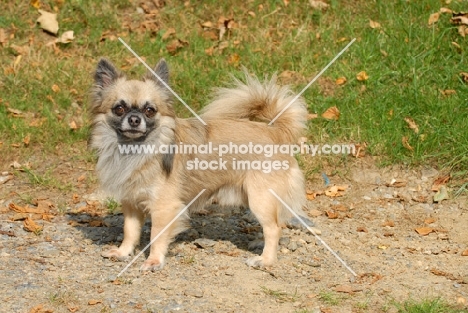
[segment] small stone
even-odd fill
[[[264,241],[259,239],[258,239],[251,241],[248,245],[248,249],[249,251],[253,251],[259,249],[263,249],[264,245]]]
[[[282,247],[280,251],[282,252],[280,253],[287,254],[291,252],[286,248],[283,247],[283,249]]]
[[[293,251],[293,252],[297,250],[298,246],[297,242],[296,241],[292,241],[288,244],[287,248],[291,251]]]
[[[461,284],[457,283],[455,283],[452,285],[456,288],[460,288],[461,286]]]
[[[437,176],[439,172],[436,169],[432,168],[426,168],[428,169],[423,169],[421,172],[421,176],[424,178],[428,178],[435,177]]]
[[[200,247],[205,249],[211,247],[213,247],[217,242],[213,240],[204,238],[199,238],[194,241],[195,244]]]
[[[202,298],[204,294],[202,290],[196,289],[188,289],[183,293],[187,296],[192,296],[198,298]]]
[[[279,245],[282,246],[287,246],[290,242],[290,238],[288,237],[281,237],[279,241]]]

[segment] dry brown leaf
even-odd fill
[[[435,192],[439,191],[439,190],[441,186],[446,184],[450,179],[450,175],[449,174],[447,175],[439,176],[433,183],[431,190]]]
[[[172,35],[176,33],[176,30],[173,28],[168,28],[161,38],[163,41],[167,39]]]
[[[384,224],[383,222],[381,226],[384,227],[394,227],[395,225],[394,221],[392,220],[388,220],[384,222]]]
[[[440,8],[439,12],[441,13],[445,13],[452,14],[453,12],[452,10],[448,8],[443,7],[441,8]]]
[[[201,23],[201,26],[204,28],[213,28],[214,26],[214,25],[211,21],[208,21]]]
[[[465,83],[468,83],[468,73],[466,72],[461,72],[460,75],[462,79]]]
[[[334,289],[336,292],[347,293],[353,293],[354,291],[352,286],[348,285],[339,285],[334,288]]]
[[[397,179],[391,179],[393,180],[389,183],[385,185],[388,187],[394,187],[398,188],[405,187],[407,183],[406,181]]]
[[[172,55],[174,55],[182,48],[188,45],[188,42],[183,40],[178,39],[174,39],[168,44],[166,46],[167,51]]]
[[[458,28],[458,32],[464,39],[467,34],[468,36],[468,27],[465,25],[460,25]]]
[[[338,213],[335,212],[331,210],[327,210],[326,213],[327,217],[330,219],[337,219],[338,217]]]
[[[30,142],[30,135],[28,134],[23,138],[23,142],[25,146],[28,146]]]
[[[338,120],[340,116],[340,112],[338,108],[335,106],[328,108],[322,115],[323,118],[331,120]]]
[[[359,81],[364,81],[368,80],[369,76],[368,75],[365,71],[363,71],[359,72],[356,76],[356,79]]]
[[[23,222],[23,229],[29,232],[37,233],[41,231],[43,227],[37,224],[29,217],[27,217]]]
[[[339,197],[344,195],[344,191],[348,188],[348,185],[336,185],[331,187],[325,191],[325,195],[329,197]]]
[[[52,88],[53,92],[57,93],[58,92],[60,91],[60,87],[56,84],[55,84],[51,86],[53,87]]]
[[[39,9],[41,5],[41,1],[39,0],[31,0],[30,2],[31,6],[32,6],[37,9]]]
[[[77,130],[79,128],[77,124],[74,120],[71,120],[69,124],[69,128],[72,130]]]
[[[456,94],[456,90],[450,89],[446,89],[448,90],[440,90],[441,94],[443,94],[445,96],[449,96],[455,94]]]
[[[40,25],[41,28],[46,31],[55,35],[57,35],[59,28],[58,22],[57,19],[57,14],[48,12],[43,10],[38,10],[41,15],[37,20],[37,21]]]
[[[317,217],[322,215],[323,213],[322,211],[315,209],[311,209],[308,213],[309,216],[313,217]]]
[[[100,227],[104,226],[104,224],[102,220],[93,220],[88,223],[89,227]]]
[[[460,254],[463,256],[468,256],[468,249],[466,250],[465,250]]]
[[[468,13],[461,12],[459,13],[454,13],[452,19],[451,17],[451,21],[453,24],[462,25],[468,25]]]
[[[409,128],[413,130],[415,133],[419,133],[419,129],[417,124],[415,122],[411,117],[405,117],[404,119],[406,123],[407,123]]]
[[[74,39],[74,31],[65,31],[59,38],[54,41],[57,43],[62,43],[64,44],[72,42]]]
[[[347,81],[346,77],[340,77],[336,79],[335,83],[338,85],[344,85]]]
[[[13,44],[9,46],[11,47],[9,48],[13,49],[16,55],[28,55],[30,51],[30,49],[28,45],[19,46],[14,44]]]
[[[424,223],[428,225],[433,223],[436,222],[436,218],[432,217],[428,218],[427,217],[424,221]]]
[[[44,309],[42,304],[39,304],[29,310],[28,313],[53,313],[54,311],[50,309]]]
[[[0,28],[0,44],[3,46],[5,46],[8,40],[8,38],[4,29],[2,28]]]
[[[368,231],[366,227],[362,226],[358,227],[357,228],[357,232],[363,232],[367,233]]]
[[[97,300],[93,299],[88,301],[88,305],[95,305],[103,302],[101,301],[103,300]]]
[[[309,113],[307,116],[307,120],[310,120],[318,118],[318,114],[314,113]]]
[[[322,10],[326,10],[329,6],[330,5],[322,1],[316,0],[309,0],[309,3],[313,9]]]
[[[233,66],[238,66],[239,64],[240,58],[239,54],[235,53],[233,54],[231,54],[228,58],[228,64],[235,65]]]
[[[436,13],[431,14],[428,20],[428,24],[429,26],[434,24],[438,21],[440,16],[440,12],[436,12]]]
[[[375,21],[371,20],[369,20],[369,25],[372,29],[381,28],[381,24]]]
[[[415,231],[420,235],[425,236],[433,232],[434,230],[433,228],[427,227],[418,227],[420,228],[416,228]]]
[[[411,151],[414,151],[414,148],[409,144],[408,140],[409,140],[407,136],[403,136],[402,139],[402,143],[405,148]]]
[[[19,213],[23,213],[40,214],[48,213],[48,210],[44,210],[44,208],[42,207],[35,208],[33,207],[24,207],[14,204],[15,203],[10,203],[9,205],[9,209],[15,212]]]

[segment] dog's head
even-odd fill
[[[167,63],[163,59],[154,67],[154,72],[161,78],[163,83],[149,71],[141,80],[129,80],[115,68],[111,62],[105,59],[100,59],[94,77],[95,81],[91,95],[91,113],[95,123],[103,123],[115,131],[119,143],[139,143],[146,142],[159,127],[165,125],[164,120],[171,119],[175,117],[171,102],[170,92],[164,84],[168,84],[169,74]]]

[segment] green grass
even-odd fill
[[[290,294],[280,290],[276,290],[270,289],[264,286],[260,286],[261,290],[263,293],[276,299],[277,301],[282,302],[293,302],[297,301],[300,297],[301,296],[297,294],[297,290],[294,294]]]
[[[468,138],[465,127],[468,121],[468,110],[464,104],[468,96],[468,85],[461,80],[459,73],[465,71],[467,40],[459,35],[445,13],[434,26],[428,26],[428,15],[439,10],[441,1],[435,0],[413,1],[330,1],[331,7],[325,11],[312,11],[307,1],[291,2],[286,7],[283,1],[252,1],[240,6],[235,1],[204,1],[202,5],[169,0],[151,19],[137,12],[137,2],[125,0],[96,2],[88,0],[65,1],[61,6],[53,1],[44,1],[42,8],[50,11],[57,7],[60,32],[73,29],[76,39],[71,44],[58,44],[58,51],[44,45],[54,38],[43,33],[35,23],[39,13],[25,1],[0,4],[3,14],[0,25],[11,38],[0,52],[3,74],[0,85],[4,91],[0,97],[0,148],[8,155],[35,154],[37,147],[51,154],[58,144],[72,145],[87,138],[89,121],[86,114],[87,92],[92,83],[93,68],[100,56],[107,56],[131,75],[141,75],[145,70],[122,45],[118,40],[100,40],[105,33],[121,37],[151,65],[164,56],[171,66],[172,84],[176,92],[194,109],[198,110],[209,101],[210,89],[228,82],[231,74],[239,77],[241,65],[260,76],[288,70],[298,73],[290,82],[298,92],[353,38],[358,39],[345,54],[323,74],[322,87],[320,81],[304,93],[310,112],[323,113],[328,107],[337,106],[341,112],[339,121],[330,121],[320,118],[309,121],[309,141],[315,143],[368,143],[368,153],[378,157],[384,163],[429,164],[437,167],[451,169],[456,176],[464,175],[468,166]],[[211,30],[202,28],[199,24],[209,21],[216,25],[221,16],[234,19],[236,26],[225,33],[222,40],[228,46],[209,55],[204,51],[221,43],[205,35]],[[167,46],[176,38],[189,43],[174,54],[169,53]],[[13,67],[18,55],[13,46],[29,46],[29,52]],[[411,117],[420,128],[417,134],[407,127],[404,117]],[[21,118],[12,117],[7,108],[19,109],[25,113]],[[180,116],[187,117],[191,114],[179,103],[175,104]],[[365,70],[370,78],[363,82],[356,80],[356,74]],[[348,82],[341,87],[333,84],[338,77],[346,77]],[[177,32],[163,41],[162,36],[170,27]],[[454,1],[447,7],[461,11],[462,3]],[[381,23],[380,30],[369,27],[369,19]],[[439,90],[455,89],[455,94],[445,97]],[[402,137],[407,137],[413,152],[403,146]],[[324,93],[323,82],[328,82],[331,89]],[[26,146],[22,141],[29,135],[30,143]],[[78,129],[70,129],[71,122],[78,124]],[[154,21],[146,30],[142,24]],[[53,91],[52,85],[57,85],[60,90]],[[451,43],[455,42],[461,47],[461,51]]]
[[[457,308],[448,304],[444,301],[440,299],[425,299],[427,300],[416,301],[412,300],[408,300],[402,303],[395,303],[394,306],[398,311],[398,313],[464,313],[468,312],[468,309]]]

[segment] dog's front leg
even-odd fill
[[[170,206],[158,205],[159,209],[155,209],[151,210],[151,240],[152,244],[150,250],[150,255],[140,268],[141,271],[146,271],[150,270],[153,271],[162,269],[164,267],[165,257],[168,247],[173,238],[184,228],[180,226],[184,224],[184,217],[181,216],[173,222],[173,220],[179,212],[178,207],[174,208],[174,205]]]
[[[139,244],[142,226],[143,226],[145,215],[143,211],[134,207],[127,203],[123,202],[122,205],[122,209],[124,216],[124,238],[122,243],[119,248],[111,249],[102,253],[102,256],[108,258],[114,257],[118,259],[124,259],[129,256],[133,254],[135,247]]]

